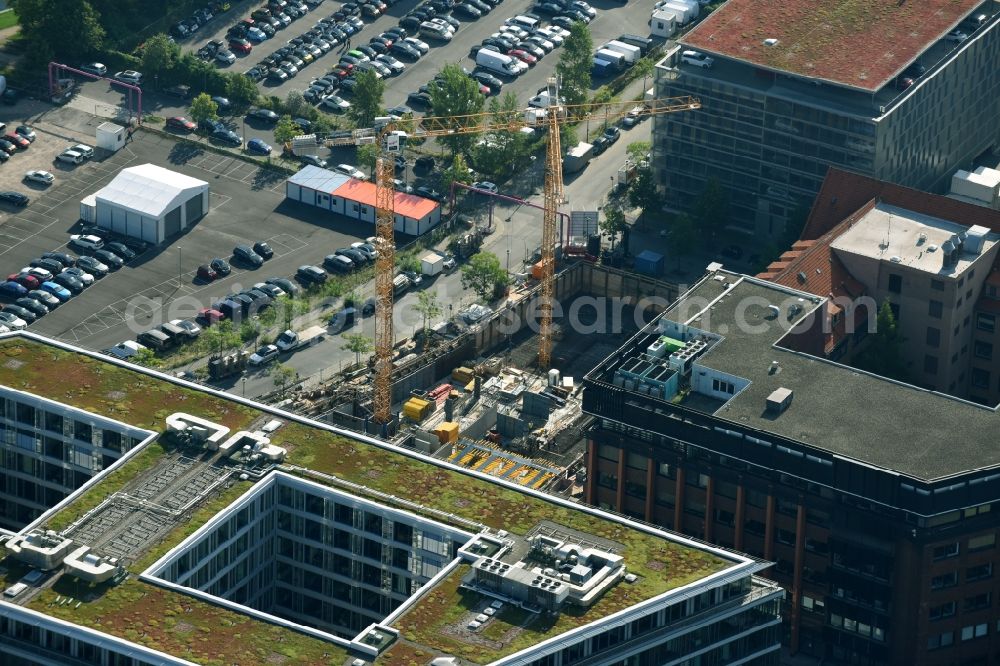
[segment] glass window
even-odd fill
[[[988,388],[990,384],[990,373],[986,370],[979,368],[973,368],[972,370],[971,381],[973,386],[981,388]]]
[[[944,282],[941,280],[931,279],[931,290],[942,291],[944,290]]]
[[[995,328],[995,316],[990,314],[985,314],[981,313],[977,315],[977,329],[989,332],[994,332]]]
[[[936,374],[938,367],[938,360],[936,356],[929,355],[925,355],[924,368],[925,373],[932,374]]]
[[[902,279],[901,275],[895,274],[890,274],[888,282],[888,290],[893,293],[901,293]]]
[[[953,542],[951,543],[935,547],[933,550],[933,556],[934,560],[941,560],[957,556],[959,553],[959,542]]]
[[[937,318],[941,318],[943,309],[943,305],[941,301],[931,300],[930,299],[928,313],[930,317]]]
[[[926,330],[926,344],[933,348],[937,348],[940,343],[940,329],[932,327],[928,327]]]
[[[978,340],[974,342],[974,355],[978,358],[989,360],[992,359],[993,345],[989,343]]]
[[[976,537],[973,537],[968,540],[968,550],[973,551],[995,547],[996,539],[995,533]]]

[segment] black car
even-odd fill
[[[264,281],[265,283],[273,285],[279,288],[290,296],[297,294],[300,290],[298,286],[291,280],[284,278],[270,278]]]
[[[256,268],[262,266],[264,262],[263,258],[256,253],[249,245],[237,245],[233,251],[233,258],[239,260],[245,264]]]
[[[405,30],[414,32],[418,30],[421,20],[415,16],[407,15],[400,19],[399,26]]]
[[[491,88],[491,90],[498,91],[502,88],[503,83],[500,79],[484,71],[478,70],[472,72],[470,76],[478,82]]]
[[[92,252],[92,255],[101,262],[108,266],[112,271],[119,269],[124,265],[124,261],[117,255],[105,249],[99,249]]]
[[[40,258],[34,259],[30,262],[30,266],[44,269],[54,274],[61,272],[64,267],[62,263],[54,259],[44,258]]]
[[[38,316],[42,316],[48,313],[49,309],[46,305],[35,299],[30,297],[22,297],[13,302],[16,305],[22,307],[32,312]]]
[[[439,202],[439,203],[443,201],[443,196],[438,192],[426,186],[423,186],[416,188],[415,193],[419,196]]]
[[[258,241],[253,246],[253,251],[265,260],[271,259],[274,254],[273,250],[266,241]]]
[[[60,263],[64,267],[71,267],[75,265],[77,260],[76,258],[69,254],[61,252],[47,252],[42,254],[42,258],[52,259]]]
[[[30,201],[29,197],[21,193],[13,191],[0,191],[0,201],[9,203],[19,207],[25,207]]]
[[[104,249],[108,250],[119,256],[121,258],[126,262],[130,261],[136,257],[136,253],[124,244],[119,242],[111,242],[105,244]]]
[[[604,129],[603,136],[607,137],[608,141],[613,144],[620,138],[621,132],[619,128],[614,126],[609,126]]]
[[[13,315],[15,315],[29,324],[37,320],[38,316],[32,311],[20,306],[12,304],[3,305],[3,311]]]
[[[434,168],[435,162],[433,156],[423,156],[416,159],[414,163],[416,169],[428,171]]]
[[[103,264],[104,263],[93,257],[87,256],[81,256],[76,262],[78,267],[95,276],[96,277],[102,277],[107,274],[108,270]]]
[[[234,132],[224,127],[221,127],[212,132],[211,139],[234,146],[238,146],[242,145],[242,139]]]
[[[202,132],[213,133],[219,130],[225,130],[224,125],[219,121],[205,118],[197,122],[197,129]]]
[[[425,92],[411,92],[407,97],[407,102],[412,105],[427,107],[429,108],[432,104],[431,96]]]
[[[221,258],[214,258],[210,263],[210,267],[215,271],[217,275],[221,277],[229,275],[231,272],[231,266],[227,261]]]
[[[327,278],[327,272],[318,267],[310,265],[299,266],[296,275],[300,281],[307,285],[323,283]]]
[[[351,260],[356,266],[363,266],[369,261],[369,257],[365,253],[353,248],[342,248],[335,251],[335,255],[345,256]]]
[[[455,14],[461,14],[473,19],[478,19],[483,15],[482,11],[476,7],[468,3],[462,2],[464,3],[457,5],[454,9]]]
[[[607,136],[601,135],[595,139],[592,143],[592,151],[595,156],[599,155],[605,151],[610,144],[610,140]]]
[[[82,280],[68,273],[61,273],[53,277],[54,282],[64,287],[74,294],[79,294],[84,290],[85,286]]]
[[[390,52],[398,56],[411,60],[418,60],[422,54],[414,47],[402,41],[400,42],[395,42],[390,49]]]

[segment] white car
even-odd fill
[[[75,234],[70,236],[70,240],[69,243],[86,250],[95,250],[100,249],[104,246],[104,242],[100,237],[93,235],[85,235]]]
[[[453,257],[449,255],[445,255],[442,265],[444,269],[449,271],[454,269],[457,265],[456,261]]]
[[[24,330],[27,326],[27,322],[13,314],[8,312],[0,312],[0,324],[6,327],[10,330]]]
[[[28,181],[35,182],[46,185],[51,185],[54,181],[54,175],[49,172],[42,170],[30,170],[25,173],[24,179]]]
[[[322,107],[328,108],[335,111],[344,111],[351,108],[351,103],[347,101],[335,94],[331,94],[324,97],[320,105]]]
[[[85,159],[82,154],[73,150],[68,149],[57,155],[57,160],[67,163],[74,164],[81,164]]]
[[[201,334],[201,327],[192,321],[183,319],[173,319],[169,323],[182,329],[186,332],[189,337],[194,338]]]
[[[405,42],[418,50],[422,55],[426,55],[429,51],[430,47],[427,43],[421,40],[414,37],[407,37],[403,40]]]
[[[955,29],[948,33],[945,37],[946,40],[955,42],[959,43],[963,42],[968,39],[968,35],[963,31],[959,29]]]
[[[81,70],[97,76],[105,76],[107,73],[107,68],[103,63],[96,62],[81,65]]]
[[[714,59],[702,53],[691,50],[686,50],[682,52],[681,57],[682,62],[695,66],[710,69],[714,63]]]
[[[346,164],[339,164],[333,168],[333,171],[361,180],[366,180],[367,178],[364,173],[352,165]]]
[[[215,53],[215,59],[222,64],[231,64],[235,63],[236,59],[235,55],[230,51],[226,49],[221,49]]]
[[[278,357],[279,351],[278,347],[272,344],[268,344],[258,349],[255,353],[250,356],[249,361],[250,365],[255,366],[259,366],[264,365],[274,360]]]
[[[143,78],[142,73],[134,70],[126,70],[115,73],[114,78],[123,82],[135,85],[141,85]]]
[[[43,268],[35,267],[25,267],[21,269],[20,273],[26,273],[36,277],[43,281],[51,281],[53,278],[53,274],[49,271]]]
[[[137,342],[131,340],[127,340],[103,351],[107,354],[123,360],[133,357],[141,351],[147,349],[147,347]]]
[[[76,145],[69,146],[66,150],[76,152],[82,155],[86,159],[91,159],[94,155],[94,149],[86,144],[74,144]]]

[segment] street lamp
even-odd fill
[[[180,289],[182,285],[182,249],[179,245],[178,248],[179,255],[178,262],[178,289]]]
[[[245,387],[247,379],[245,375],[242,378],[242,397],[245,398]]]

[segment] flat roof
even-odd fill
[[[393,213],[419,220],[433,211],[439,204],[432,200],[415,195],[398,192],[394,192]],[[376,184],[369,182],[351,178],[342,184],[331,194],[372,207],[377,207]]]
[[[486,663],[592,623],[670,591],[732,568],[756,566],[748,559],[672,535],[640,528],[608,514],[526,491],[458,467],[312,421],[70,347],[29,333],[11,333],[0,337],[0,384],[46,396],[69,405],[158,431],[165,430],[165,418],[176,411],[191,414],[240,431],[280,415],[286,424],[270,436],[272,443],[288,450],[287,470],[331,485],[353,483],[357,494],[378,493],[378,501],[416,513],[453,516],[457,527],[465,529],[470,521],[522,537],[546,520],[620,544],[629,571],[639,576],[635,583],[620,583],[584,612],[563,612],[555,622],[535,623],[523,632],[527,639],[488,644],[415,631],[416,643],[427,653],[457,653],[475,663]],[[268,663],[286,656],[299,664],[330,664],[345,654],[334,644],[171,590],[130,578],[116,587],[78,590],[58,584],[42,590],[26,603],[27,608],[197,662]],[[167,455],[158,439],[43,521],[45,529],[64,529]],[[140,573],[252,487],[249,481],[239,481],[194,510],[190,518],[127,565],[130,573]],[[444,583],[439,591],[435,586],[401,617],[399,627],[442,620],[435,617],[441,599],[455,596]],[[25,572],[25,567],[7,557],[8,570],[0,578],[14,584]],[[64,606],[55,601],[60,593],[82,603]]]
[[[988,250],[997,243],[999,236],[993,233],[986,235],[981,253],[974,255],[967,253],[960,254],[957,264],[945,267],[943,245],[953,237],[969,230],[966,226],[885,203],[879,201],[830,243],[832,250],[897,264],[940,276],[958,278],[970,267],[983,260],[991,264],[993,259],[986,257]]]
[[[1000,424],[997,410],[877,376],[809,355],[775,346],[786,335],[786,327],[811,313],[817,296],[757,279],[719,271],[732,286],[727,292],[721,282],[707,278],[680,297],[662,317],[719,334],[723,339],[697,360],[706,367],[749,380],[749,385],[723,405],[713,404],[710,413],[739,425],[773,433],[842,456],[927,481],[972,470],[1000,465],[1000,447],[995,446],[995,433]],[[779,304],[798,297],[805,299],[805,309],[789,323],[783,315],[774,320],[767,319],[767,304]],[[776,416],[765,410],[767,397],[780,387],[792,390],[794,399],[787,410]],[[771,367],[776,360],[781,370],[772,374]],[[708,302],[712,307],[702,314]]]
[[[877,91],[980,5],[983,0],[780,0],[729,0],[679,41],[686,46],[753,64],[765,68],[823,80],[844,86],[872,92]],[[769,47],[764,41],[773,39],[778,41]]]

